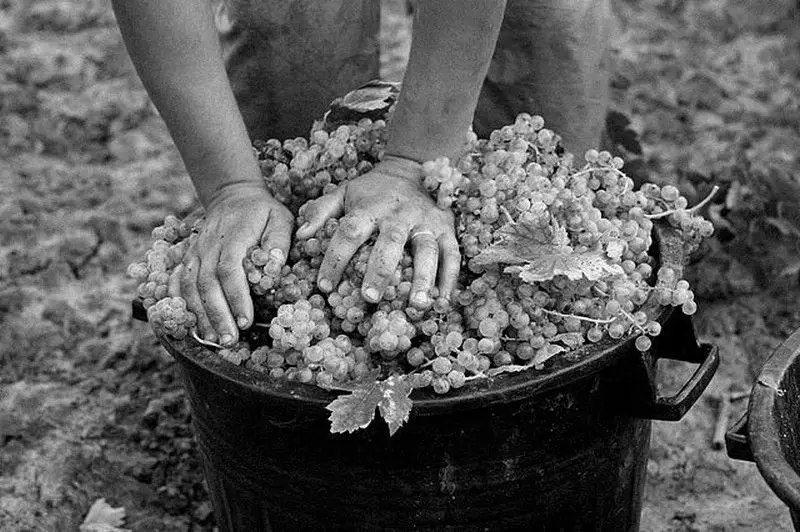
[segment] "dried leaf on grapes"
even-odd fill
[[[575,281],[585,278],[591,281],[596,281],[606,277],[625,274],[619,265],[609,263],[600,251],[578,253],[573,252],[565,253],[554,253],[550,255],[539,257],[522,266],[510,266],[505,269],[504,273],[515,273],[525,282],[529,283],[540,282],[550,280],[559,275],[564,275],[569,279]]]
[[[548,228],[542,229],[518,223],[508,223],[499,231],[500,241],[486,249],[472,260],[478,265],[499,264],[511,264],[503,271],[516,274],[525,282],[530,283],[550,280],[561,274],[572,280],[579,280],[583,278],[593,281],[609,276],[625,274],[620,266],[608,262],[602,251],[575,252],[570,243],[566,229],[557,222],[553,222]]]
[[[559,342],[565,345],[571,349],[575,349],[579,347],[585,343],[585,340],[583,334],[578,332],[569,332],[567,333],[558,334],[550,339],[551,342]]]
[[[539,366],[554,356],[558,354],[567,350],[565,347],[558,345],[552,344],[548,344],[548,345],[540,349],[533,358],[533,362],[535,366]]]
[[[489,369],[485,372],[487,376],[492,377],[499,375],[503,373],[514,373],[531,369],[534,365],[531,363],[523,365],[516,365],[516,364],[501,366]]]

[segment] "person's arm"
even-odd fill
[[[208,340],[219,340],[226,344],[235,342],[238,336],[237,324],[246,328],[253,323],[253,308],[242,262],[248,247],[259,243],[268,249],[281,248],[287,257],[293,220],[290,213],[269,194],[264,183],[244,124],[226,74],[209,4],[205,1],[187,0],[113,0],[113,7],[127,48],[143,84],[164,120],[180,153],[200,199],[206,210],[206,222],[196,245],[188,251],[179,272],[181,276],[181,295],[186,298],[189,308],[197,314],[200,333]]]
[[[498,37],[507,0],[420,0],[417,5],[413,27],[413,37],[408,65],[403,80],[400,96],[390,127],[386,153],[422,162],[444,156],[454,159],[462,148],[475,111],[480,93]]]
[[[447,298],[455,287],[460,266],[460,256],[451,211],[438,209],[420,183],[420,162],[446,156],[454,161],[461,155],[502,22],[506,0],[420,0],[416,10],[410,59],[404,78],[399,100],[390,125],[386,158],[371,171],[312,203],[304,214],[308,222],[298,230],[298,238],[308,238],[330,217],[345,215],[320,267],[318,284],[321,290],[330,291],[336,287],[347,264],[358,248],[378,229],[379,235],[369,261],[362,288],[364,299],[374,302],[380,300],[401,258],[406,243],[410,241],[414,256],[414,278],[411,297],[411,303],[421,307],[430,303],[428,295],[436,282],[438,272],[440,293]]]
[[[260,182],[261,178],[248,135],[225,71],[209,2],[192,0],[112,0],[117,20],[130,56],[147,91],[165,122],[181,155],[203,205],[208,206],[215,192],[223,185],[241,182]]]

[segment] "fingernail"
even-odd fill
[[[412,295],[411,300],[411,304],[416,308],[422,310],[426,310],[432,306],[432,302],[428,295],[425,291],[418,291]]]
[[[220,343],[223,345],[228,346],[232,344],[233,344],[233,336],[229,334],[223,334],[220,339]]]
[[[215,334],[211,333],[204,335],[204,340],[208,342],[211,342],[216,343],[217,341],[217,337]]]
[[[413,305],[424,305],[426,301],[426,294],[422,291],[417,291],[419,292],[415,292],[412,296],[412,300],[411,301]]]
[[[374,287],[369,287],[364,290],[364,297],[369,301],[373,302],[377,302],[380,298],[380,294],[377,289],[373,288]]]
[[[318,283],[319,288],[324,292],[330,292],[334,289],[333,288],[332,282],[328,279],[324,278],[319,280]]]
[[[305,222],[299,227],[298,232],[298,233],[303,232],[310,226],[310,224],[309,222]]]
[[[238,317],[236,321],[237,325],[240,329],[245,329],[248,325],[249,323],[247,318],[243,317]]]

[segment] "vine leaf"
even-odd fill
[[[355,111],[364,112],[387,108],[392,103],[398,92],[396,85],[389,83],[373,83],[360,88],[349,93],[342,98],[341,105]]]
[[[507,365],[489,369],[485,372],[487,376],[492,377],[499,375],[503,373],[514,373],[531,369],[534,365],[531,363],[521,365]]]
[[[553,344],[549,344],[538,351],[532,360],[533,364],[537,367],[541,366],[545,362],[549,359],[558,354],[567,350],[566,348],[560,345]]]
[[[95,501],[89,510],[83,522],[79,527],[80,532],[130,532],[129,530],[120,528],[123,524],[126,512],[123,507],[118,508],[114,508],[108,504],[104,498],[100,498]]]
[[[488,248],[472,259],[476,265],[501,264],[510,264],[505,268],[504,273],[517,274],[524,282],[531,283],[550,280],[559,275],[564,275],[569,279],[575,281],[585,278],[591,281],[595,281],[605,277],[625,274],[620,265],[609,263],[601,250],[581,252],[575,252],[569,242],[569,237],[565,228],[554,221],[549,228],[544,230],[523,224],[513,223],[507,224],[500,229],[500,241]]]
[[[571,251],[567,253],[556,253],[535,258],[523,266],[510,266],[503,270],[507,273],[516,273],[524,282],[529,283],[551,280],[558,275],[564,275],[573,282],[585,278],[591,281],[596,281],[608,276],[625,274],[619,265],[609,263],[604,257],[602,252],[598,251],[577,253]]]
[[[567,347],[571,349],[575,349],[583,345],[585,341],[584,337],[582,333],[574,332],[569,332],[567,333],[562,333],[556,335],[549,340],[552,342],[560,342],[567,346]]]
[[[381,415],[388,425],[390,436],[392,435],[408,420],[412,404],[410,397],[413,388],[405,377],[391,376],[385,381],[383,381],[383,398],[378,404],[378,408]]]
[[[331,433],[351,433],[358,429],[367,427],[373,420],[377,408],[388,425],[391,436],[408,420],[413,401],[409,397],[413,388],[406,378],[402,376],[390,376],[387,380],[364,383],[353,389],[349,394],[340,396],[329,404],[326,408],[330,411]]]

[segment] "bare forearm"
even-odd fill
[[[412,159],[421,162],[440,156],[456,157],[462,148],[468,128],[472,121],[483,81],[486,75],[499,32],[506,4],[506,0],[420,0],[415,17],[411,53],[400,97],[391,125],[390,135],[386,153]]]
[[[250,141],[226,75],[208,2],[200,0],[113,0],[114,10],[127,47],[138,73],[150,96],[167,125],[192,179],[201,201],[206,207],[218,188],[230,183],[260,180],[258,168],[250,146]]]

